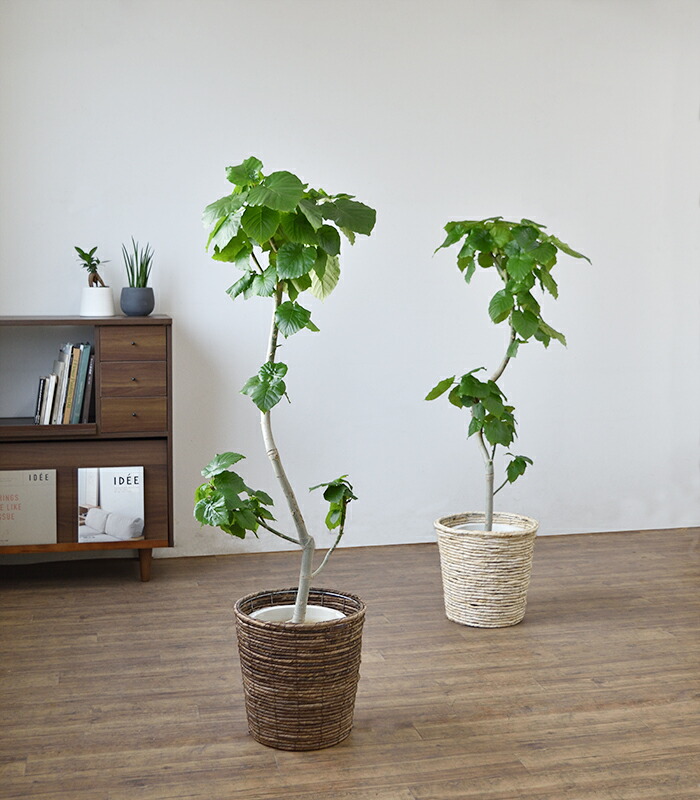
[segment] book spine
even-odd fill
[[[90,359],[91,347],[90,343],[80,344],[80,357],[78,371],[76,381],[75,395],[70,420],[71,424],[76,424],[80,422],[86,382],[88,366]]]
[[[77,375],[79,364],[79,360],[80,350],[79,346],[73,346],[71,354],[69,379],[68,383],[65,406],[63,417],[63,424],[69,424],[70,422],[72,408],[74,399]]]
[[[46,400],[42,417],[41,424],[46,425],[50,424],[52,415],[57,381],[57,376],[53,373],[47,377]]]
[[[41,377],[39,381],[39,385],[37,395],[37,399],[34,420],[34,424],[40,424],[42,406],[43,402],[46,383],[46,377]]]
[[[90,410],[92,402],[94,383],[94,355],[91,354],[88,367],[81,419],[81,423],[85,423],[89,422],[90,416]]]
[[[59,353],[59,359],[63,365],[58,403],[55,415],[55,424],[62,424],[68,385],[70,360],[70,344],[64,344]]]

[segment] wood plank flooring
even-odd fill
[[[526,620],[512,629],[482,630],[459,626],[444,618],[436,545],[344,549],[335,554],[320,584],[360,594],[368,605],[355,727],[349,739],[335,748],[311,753],[281,753],[255,743],[247,733],[233,627],[232,603],[251,590],[292,585],[297,562],[294,553],[155,560],[151,583],[139,582],[137,560],[87,561],[0,567],[0,799],[48,800],[530,800],[699,800],[700,792],[700,529],[539,538]]]

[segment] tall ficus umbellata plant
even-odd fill
[[[485,381],[476,376],[485,367],[479,367],[459,377],[455,376],[440,381],[426,396],[426,400],[433,400],[447,392],[449,401],[458,408],[469,410],[471,416],[467,436],[475,436],[484,461],[486,478],[485,530],[492,530],[494,496],[508,483],[513,483],[534,462],[526,456],[507,453],[509,458],[503,482],[494,490],[494,460],[498,446],[509,448],[516,436],[516,423],[513,406],[509,404],[498,383],[511,359],[516,356],[520,347],[535,338],[547,348],[553,339],[566,346],[566,338],[544,321],[540,305],[533,292],[538,288],[556,298],[559,290],[552,273],[560,251],[572,257],[589,260],[556,237],[545,232],[545,226],[527,219],[512,223],[498,216],[478,221],[453,221],[445,224],[446,238],[436,251],[460,243],[456,264],[469,284],[478,267],[495,270],[503,285],[491,299],[488,310],[492,321],[497,324],[507,323],[509,333],[506,353],[494,373]]]
[[[263,491],[250,489],[239,475],[229,468],[244,457],[231,451],[218,455],[201,473],[208,480],[198,488],[195,497],[195,518],[202,523],[217,527],[229,534],[242,538],[261,527],[302,548],[299,585],[292,623],[304,621],[311,579],[319,573],[343,536],[348,503],[356,497],[346,475],[311,488],[322,488],[324,499],[330,504],[325,523],[329,530],[337,530],[336,538],[318,567],[314,569],[315,540],[308,531],[296,496],[286,473],[272,432],[271,411],[286,394],[287,365],[277,360],[279,336],[289,337],[303,330],[318,331],[308,310],[298,300],[306,291],[323,301],[335,288],[340,276],[341,234],[353,245],[357,234],[369,235],[375,225],[376,212],[347,194],[330,195],[320,189],[311,189],[291,172],[279,171],[264,175],[262,162],[253,156],[226,171],[234,190],[205,208],[203,222],[210,231],[207,249],[213,248],[213,259],[233,263],[243,274],[227,291],[231,298],[265,297],[273,308],[265,362],[241,389],[259,408],[264,445],[275,475],[291,513],[296,535],[288,535],[272,527],[271,497]]]

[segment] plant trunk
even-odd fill
[[[283,493],[292,517],[302,549],[302,554],[298,590],[292,622],[297,623],[303,622],[305,618],[315,549],[315,541],[309,534],[293,489],[287,477],[277,448],[272,430],[270,411],[261,413],[261,425],[266,451],[275,475]],[[278,331],[274,311],[267,354],[267,363],[274,363],[277,345]],[[278,287],[275,297],[275,312],[281,301],[282,287]]]

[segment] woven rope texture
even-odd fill
[[[465,625],[488,628],[509,626],[519,623],[524,617],[531,572],[533,551],[538,524],[535,520],[518,515],[503,513],[494,514],[494,523],[511,527],[508,531],[459,530],[457,526],[484,522],[484,513],[464,513],[441,518],[435,522],[441,564],[445,609],[448,619]]]
[[[261,607],[293,603],[296,595],[295,588],[261,592],[242,598],[235,605],[236,626],[249,729],[253,738],[265,745],[283,750],[314,750],[333,746],[346,738],[351,730],[359,673],[365,605],[359,598],[322,589],[310,589],[309,604],[332,607],[346,614],[343,619],[307,624],[265,622],[250,618],[247,614]]]

